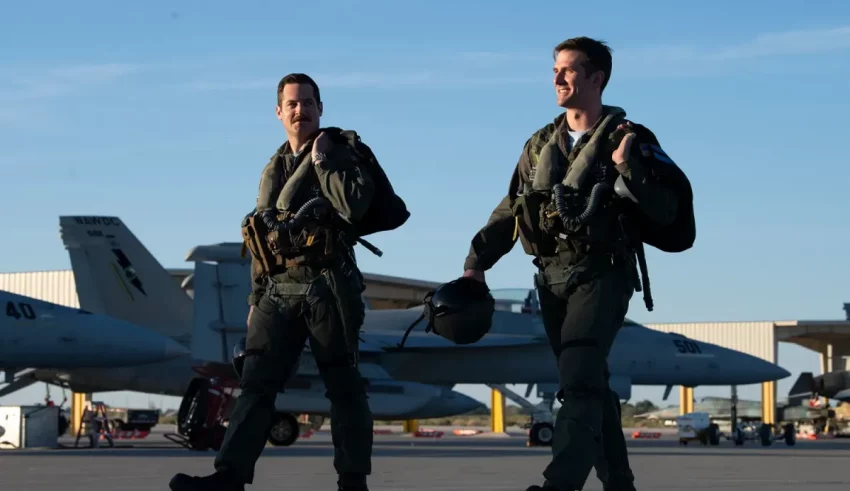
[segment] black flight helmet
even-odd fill
[[[233,350],[232,365],[237,375],[241,380],[246,354],[247,356],[246,343],[246,338],[241,338],[240,341],[235,344]]]
[[[495,309],[495,301],[486,284],[475,279],[463,277],[441,285],[425,297],[424,317],[429,321],[428,329],[458,345],[462,345],[475,343],[488,333],[492,326],[492,320]]]

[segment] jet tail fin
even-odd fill
[[[70,257],[79,299],[80,307],[91,312],[104,314],[149,328],[188,347],[191,331],[193,301],[181,288],[174,278],[152,255],[119,218],[107,216],[60,216],[60,235]]]
[[[814,378],[812,372],[802,372],[789,391],[788,398],[788,404],[791,406],[797,406],[806,403],[812,396],[815,389]]]
[[[232,360],[233,347],[247,334],[246,320],[249,308],[245,298],[250,291],[248,280],[250,276],[250,264],[234,262],[222,262],[213,264],[202,262],[196,262],[193,278],[194,304],[193,328],[190,348],[194,359],[213,362],[227,363]]]

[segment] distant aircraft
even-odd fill
[[[731,420],[732,414],[732,399],[728,398],[712,396],[708,396],[701,399],[694,404],[693,412],[704,412],[709,414],[711,419],[724,421]],[[740,420],[761,421],[763,416],[762,411],[762,405],[761,401],[748,400],[738,400],[736,418]],[[644,413],[634,415],[634,419],[675,420],[680,414],[680,407],[676,405]]]
[[[798,378],[789,391],[787,398],[777,401],[776,412],[776,421],[795,424],[798,428],[802,425],[811,424],[817,434],[826,430],[825,420],[834,416],[835,411],[827,405],[822,405],[817,399],[818,395],[823,395],[812,391],[811,388],[818,386],[818,382],[814,381],[811,373],[805,371]],[[734,417],[737,422],[757,422],[762,421],[762,401],[738,399],[733,413],[731,397],[723,397],[709,396],[701,399],[694,406],[693,412],[701,413],[708,413],[712,421],[731,421]],[[637,419],[674,420],[680,415],[680,407],[676,405],[649,412],[633,415]],[[825,391],[831,394],[838,394],[836,387]]]
[[[246,299],[249,287],[248,260],[240,255],[241,243],[196,247],[188,258],[196,262],[193,278],[194,302],[188,296],[117,217],[60,217],[61,234],[72,259],[81,305],[158,330],[161,334],[187,340],[191,338],[192,358],[144,369],[112,369],[109,374],[76,371],[68,377],[84,392],[86,383],[139,391],[179,393],[188,384],[188,364],[203,361],[224,366],[229,363],[233,346],[245,335]],[[512,301],[510,293],[494,291],[500,303],[491,333],[475,345],[457,346],[442,338],[415,328],[401,349],[398,345],[404,331],[420,314],[422,308],[368,311],[361,336],[362,368],[364,375],[407,383],[432,384],[446,390],[459,383],[496,385],[512,383],[537,384],[542,396],[551,403],[558,380],[557,369],[537,311],[533,290],[525,289]],[[736,385],[782,379],[790,374],[784,369],[759,358],[674,334],[661,333],[628,321],[618,335],[610,356],[611,384],[622,400],[630,398],[632,385],[667,385],[667,395],[673,385]],[[133,287],[144,296],[133,300],[113,284],[119,278],[109,272],[117,265],[132,269]],[[305,351],[298,376],[309,376],[311,355]],[[278,398],[278,408],[282,409],[286,395]],[[186,326],[194,326],[190,335]]]
[[[796,391],[788,396],[797,396],[802,397],[807,396],[812,399],[819,397],[835,400],[842,402],[850,402],[850,371],[833,371],[821,375],[815,376],[810,372],[802,372],[795,384]]]
[[[0,390],[0,397],[29,385],[26,376],[15,375],[20,370],[34,368],[76,368],[89,367],[104,368],[124,366],[130,364],[139,365],[165,361],[186,356],[189,350],[171,339],[129,322],[111,318],[79,309],[71,308],[0,290],[0,308],[4,309],[0,321],[0,368],[6,372],[5,385]]]

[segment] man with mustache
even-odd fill
[[[243,236],[252,226],[259,236],[261,227],[269,228],[266,245],[278,251],[270,258],[262,248],[252,251],[252,287],[244,363],[240,374],[242,391],[231,414],[224,440],[215,462],[216,473],[205,477],[175,476],[169,485],[173,491],[244,490],[244,484],[253,482],[255,463],[263,450],[273,418],[275,397],[298,368],[298,361],[307,339],[331,404],[331,430],[335,453],[333,461],[340,491],[367,491],[366,476],[371,473],[373,423],[364,384],[358,369],[358,334],[365,315],[363,278],[354,258],[354,240],[365,234],[395,228],[406,220],[407,212],[399,198],[386,207],[386,196],[394,197],[385,176],[370,151],[353,132],[319,127],[323,109],[319,88],[310,76],[298,73],[285,76],[278,84],[276,113],[287,134],[287,141],[278,149],[262,172],[255,213],[243,222]],[[305,212],[303,206],[323,198],[331,206]],[[297,214],[308,218],[296,227],[283,220]]]
[[[612,63],[611,51],[604,43],[583,36],[561,42],[554,50],[554,86],[558,105],[566,111],[532,135],[525,145],[510,183],[509,191],[492,213],[487,223],[473,238],[462,276],[485,281],[484,272],[511,250],[518,237],[539,271],[534,277],[544,325],[557,361],[560,378],[558,397],[562,405],[557,413],[551,463],[544,469],[544,486],[531,486],[527,491],[572,491],[581,489],[594,465],[606,491],[635,491],[620,420],[618,395],[609,388],[607,356],[624,318],[634,291],[642,289],[648,310],[652,310],[642,246],[645,242],[667,252],[681,252],[691,247],[695,237],[691,187],[686,177],[664,152],[652,132],[644,126],[627,121],[621,108],[603,105],[600,97],[610,78]],[[638,262],[644,284],[638,281]]]

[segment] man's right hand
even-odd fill
[[[483,283],[486,283],[485,278],[484,272],[480,270],[474,269],[466,269],[461,277],[466,277],[475,279]]]

